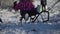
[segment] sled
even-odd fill
[[[46,0],[41,0],[42,11],[39,12],[39,13],[36,14],[33,14],[30,16],[30,22],[34,23],[38,18],[41,14],[42,22],[46,22],[49,21],[49,11],[46,10],[47,1]],[[46,20],[43,17],[42,14],[46,13],[47,14],[47,19]],[[35,16],[33,19],[31,16]],[[25,22],[27,21],[25,20]],[[36,16],[36,15],[38,15]],[[27,19],[29,18],[29,17]]]

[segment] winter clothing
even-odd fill
[[[16,10],[20,9],[20,13],[23,19],[24,17],[25,19],[25,14],[28,13],[30,18],[32,15],[35,15],[39,13],[36,11],[36,7],[35,9],[33,3],[29,0],[21,0],[17,5],[16,3],[15,10]]]
[[[23,0],[19,2],[15,7],[16,10],[20,9],[21,10],[32,10],[34,8],[34,4],[33,6],[32,2],[25,0]]]

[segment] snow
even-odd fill
[[[60,34],[60,2],[59,2],[52,8],[52,5],[58,0],[47,0],[48,2],[47,7],[51,7],[52,9],[49,11],[50,15],[50,18],[48,22],[45,22],[43,23],[40,15],[38,18],[39,19],[35,21],[37,22],[34,23],[23,23],[22,26],[19,22],[19,20],[21,16],[19,11],[16,12],[12,9],[10,12],[9,9],[0,9],[0,19],[1,17],[4,23],[0,23],[0,34]],[[37,5],[39,3],[38,1]],[[30,20],[26,21],[28,22]],[[40,21],[38,22],[36,21]],[[46,15],[45,14],[45,16],[46,16]],[[24,21],[24,20],[23,19],[23,21]]]
[[[40,34],[41,33],[41,34],[48,34],[48,33],[53,33],[53,34],[56,32],[57,34],[59,34],[60,31],[60,29],[59,29],[60,27],[59,27],[60,25],[57,24],[57,25],[55,25],[53,24],[53,25],[48,25],[48,24],[24,24],[24,25],[22,25],[22,27],[20,25],[16,25],[16,24],[15,25],[11,24],[11,25],[7,25],[7,24],[5,24],[1,26],[2,30],[0,30],[0,34],[11,34],[14,33],[14,34]],[[58,26],[57,26],[58,25]]]

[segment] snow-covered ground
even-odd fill
[[[50,7],[51,9],[49,11],[50,17],[50,21],[48,21],[48,23],[52,23],[56,21],[57,21],[57,24],[60,20],[59,17],[60,19],[59,13],[60,15],[60,3],[59,1],[56,5],[53,4],[58,1],[56,0],[47,0],[47,7]],[[10,22],[15,22],[13,23],[19,22],[20,14],[20,12],[18,11],[14,12],[13,8],[12,11],[9,11],[9,9],[0,9],[0,18],[2,18],[3,22],[7,23]],[[40,3],[37,1],[34,3],[36,7],[37,3],[38,4]],[[39,16],[38,20],[41,21],[41,18]],[[53,7],[52,7],[53,5],[55,6]],[[53,20],[53,21],[52,22],[52,20]]]
[[[8,23],[8,22],[12,22],[13,20],[14,23],[20,20],[18,20],[19,18],[19,14],[20,16],[19,12],[16,12],[14,15],[14,12],[11,12],[7,10],[9,9],[4,9],[0,11],[0,18],[2,18],[3,22]],[[12,11],[14,11],[13,9]]]
[[[12,11],[9,11],[8,9],[0,9],[0,18],[2,18],[2,20],[4,23],[0,23],[0,34],[60,34],[60,2],[57,3],[56,5],[53,6],[54,3],[59,0],[47,0],[48,1],[47,7],[50,7],[51,9],[49,10],[49,13],[50,13],[50,18],[48,22],[45,22],[45,23],[41,23],[40,22],[37,24],[37,23],[35,23],[33,24],[33,23],[32,24],[23,24],[23,25],[21,25],[19,24],[20,12],[18,11],[17,12],[14,12],[13,8]],[[38,20],[41,21],[41,18],[39,17]],[[37,4],[39,4],[39,2],[38,3],[36,2]],[[53,6],[53,7],[52,6]]]

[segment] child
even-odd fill
[[[24,18],[25,20],[25,14],[28,13],[29,15],[30,16],[31,16],[31,12],[34,8],[34,6],[31,0],[19,0],[21,1],[17,4],[16,5],[14,8],[16,9],[14,10],[16,10],[20,9],[20,13],[22,17],[21,19]]]

